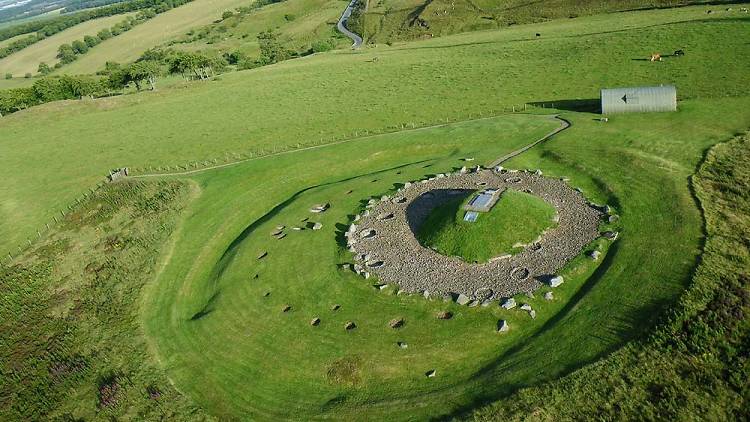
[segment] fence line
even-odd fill
[[[129,176],[150,176],[178,174],[193,170],[204,170],[287,152],[339,143],[359,138],[396,133],[406,130],[415,130],[443,126],[448,124],[493,118],[508,113],[521,113],[541,109],[554,108],[554,103],[535,103],[534,105],[528,104],[505,106],[497,109],[468,113],[462,116],[448,117],[430,122],[417,122],[413,121],[389,125],[379,129],[365,129],[357,130],[346,136],[333,136],[294,145],[265,147],[258,150],[243,152],[225,152],[223,157],[192,161],[184,164],[137,168],[129,167]],[[77,197],[62,210],[53,214],[52,218],[36,231],[37,236],[33,238],[27,238],[25,242],[17,246],[18,253],[14,255],[13,251],[8,251],[6,255],[0,258],[0,265],[9,265],[28,248],[32,246],[32,241],[40,238],[79,204],[110,181],[108,177],[99,181],[96,185]]]
[[[47,220],[44,225],[37,228],[35,237],[27,237],[25,241],[4,255],[0,259],[0,265],[10,265],[14,258],[18,257],[28,248],[32,246],[32,240],[38,240],[58,223],[78,205],[101,188],[107,183],[107,178],[101,180],[92,188],[88,188],[84,193],[80,194],[70,203],[62,209],[53,213],[52,218]],[[17,253],[13,254],[16,249]]]
[[[447,117],[428,122],[420,122],[412,121],[394,124],[377,129],[358,129],[346,135],[321,138],[306,142],[286,145],[282,146],[274,145],[242,152],[230,151],[224,152],[222,156],[213,158],[191,161],[184,163],[159,166],[129,167],[131,176],[138,176],[177,175],[196,170],[205,170],[242,162],[286,152],[339,143],[353,139],[401,132],[405,130],[412,130],[436,127],[452,123],[491,118],[510,113],[520,113],[549,108],[554,108],[554,103],[537,103],[533,105],[529,104],[513,105],[452,117]]]

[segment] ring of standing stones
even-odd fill
[[[350,251],[354,253],[356,262],[351,268],[366,278],[375,273],[383,285],[393,283],[405,292],[454,299],[466,303],[477,304],[511,297],[519,293],[531,293],[545,283],[555,288],[563,279],[554,274],[599,236],[599,223],[605,215],[607,206],[602,207],[589,203],[578,189],[572,189],[564,180],[545,177],[539,172],[505,170],[501,166],[489,171],[480,167],[470,171],[464,167],[459,172],[442,174],[414,183],[408,182],[392,196],[385,196],[379,200],[371,200],[364,212],[356,217],[345,234]],[[485,263],[468,263],[457,257],[445,256],[420,244],[415,235],[432,210],[453,197],[484,189],[513,189],[536,195],[551,204],[556,210],[557,226],[548,230],[517,254],[496,257]]]

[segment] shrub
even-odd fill
[[[13,78],[13,77],[12,73],[6,73],[4,78],[8,80]]]
[[[333,50],[335,46],[333,39],[327,39],[325,40],[321,40],[313,42],[311,46],[313,52],[317,53],[322,52]]]

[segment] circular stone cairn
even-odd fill
[[[407,182],[391,200],[380,201],[360,216],[345,234],[349,249],[360,263],[356,268],[367,268],[384,283],[393,283],[406,293],[429,291],[430,296],[464,296],[476,301],[496,300],[534,291],[553,278],[556,272],[599,236],[598,226],[604,214],[601,207],[591,203],[580,192],[573,189],[563,180],[545,177],[537,173],[503,169],[499,167],[496,171],[483,169],[444,174],[414,183]],[[530,192],[548,202],[556,209],[558,225],[548,230],[537,240],[517,254],[497,257],[486,263],[468,263],[456,257],[445,256],[420,244],[414,235],[433,209],[458,195],[470,191],[476,191],[478,186],[502,190],[507,189]],[[367,265],[377,261],[377,266]]]

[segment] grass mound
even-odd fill
[[[688,420],[700,413],[713,420],[737,420],[747,416],[748,385],[746,381],[750,367],[747,358],[750,347],[750,251],[746,240],[750,234],[750,137],[745,135],[711,148],[692,183],[705,212],[707,237],[701,262],[692,278],[692,286],[683,296],[668,319],[647,339],[632,343],[600,363],[586,367],[568,376],[542,386],[522,390],[472,414],[473,421],[518,420],[532,412],[541,419],[550,418],[585,420],[591,418],[611,419]]]
[[[465,212],[464,207],[473,197],[473,195],[456,199],[437,207],[429,216],[416,235],[422,245],[434,248],[444,255],[457,256],[469,262],[485,262],[492,258],[503,254],[519,252],[522,248],[514,245],[530,243],[553,224],[553,218],[556,213],[554,207],[539,197],[530,194],[508,189],[501,196],[496,204],[489,212],[480,214],[476,222],[464,221]]]

